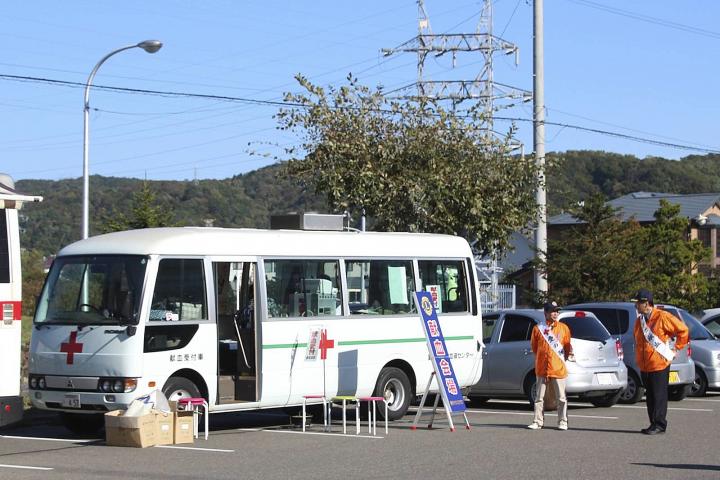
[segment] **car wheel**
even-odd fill
[[[104,415],[100,414],[89,414],[67,413],[61,413],[62,424],[69,430],[74,433],[82,435],[93,435],[100,431],[104,425]]]
[[[162,390],[168,401],[178,401],[183,398],[201,398],[202,396],[197,386],[191,381],[186,378],[173,376],[168,379]]]
[[[700,397],[705,396],[708,386],[708,382],[706,377],[703,371],[696,366],[695,375],[695,379],[691,387],[689,395],[695,397]]]
[[[622,391],[619,400],[620,403],[627,404],[633,404],[638,402],[642,397],[644,393],[644,389],[641,385],[640,379],[638,377],[632,370],[628,369],[627,387]]]
[[[468,402],[471,407],[478,408],[483,406],[486,405],[489,400],[489,397],[475,396],[468,396]]]
[[[535,386],[536,382],[536,377],[533,371],[526,378],[524,382],[524,392],[529,403],[531,410],[535,410],[534,409],[536,390]]]
[[[619,390],[620,391],[610,393],[606,395],[598,397],[592,397],[588,398],[589,402],[596,407],[601,407],[606,408],[611,407],[616,404],[619,400],[621,396],[623,391]]]
[[[384,398],[388,405],[388,420],[397,420],[403,417],[407,413],[412,397],[412,393],[409,379],[403,370],[395,367],[386,367],[381,370],[376,386],[374,395]],[[385,409],[381,407],[378,411],[378,418],[384,419],[385,413]]]
[[[668,399],[671,401],[680,401],[684,399],[689,393],[691,389],[692,384],[670,387],[668,393]]]

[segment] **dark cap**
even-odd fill
[[[559,311],[562,309],[561,308],[556,301],[551,301],[544,304],[544,311],[546,312],[550,312]]]
[[[646,289],[640,289],[634,296],[631,300],[635,302],[646,302],[653,303],[653,297],[652,292]]]

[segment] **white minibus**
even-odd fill
[[[388,400],[390,420],[404,416],[413,397],[426,385],[432,371],[421,322],[415,310],[413,291],[432,290],[459,384],[465,388],[477,383],[481,372],[482,324],[479,309],[477,281],[470,247],[464,239],[448,235],[368,232],[267,230],[183,227],[134,230],[101,235],[71,244],[60,251],[49,272],[36,309],[30,354],[30,394],[35,407],[62,412],[66,427],[78,432],[100,427],[103,413],[126,407],[134,398],[159,388],[171,401],[184,397],[204,397],[212,413],[302,405],[305,395],[379,395]]]
[[[15,191],[13,179],[5,174],[0,174],[0,316],[0,388],[0,427],[17,422],[22,418],[23,404],[20,391],[21,383],[21,346],[22,296],[21,255],[19,234],[18,211],[25,202],[41,201],[42,197],[21,194]]]

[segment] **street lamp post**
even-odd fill
[[[149,53],[155,53],[162,47],[162,43],[157,40],[147,40],[136,44],[126,46],[115,50],[107,54],[96,64],[87,80],[84,93],[84,124],[83,147],[83,203],[82,226],[82,238],[85,239],[89,237],[89,162],[88,158],[89,146],[89,93],[92,82],[100,66],[110,57],[120,52],[134,48],[140,48]]]

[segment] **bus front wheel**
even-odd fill
[[[403,370],[395,367],[386,367],[381,370],[375,389],[375,396],[383,397],[388,405],[388,420],[397,420],[403,417],[406,413],[409,407],[412,395],[410,382],[408,377]],[[383,406],[378,406],[378,415],[381,419],[385,417],[385,410]]]
[[[191,381],[186,378],[173,376],[168,379],[162,390],[168,401],[178,401],[183,398],[201,398],[202,396],[197,386]]]

